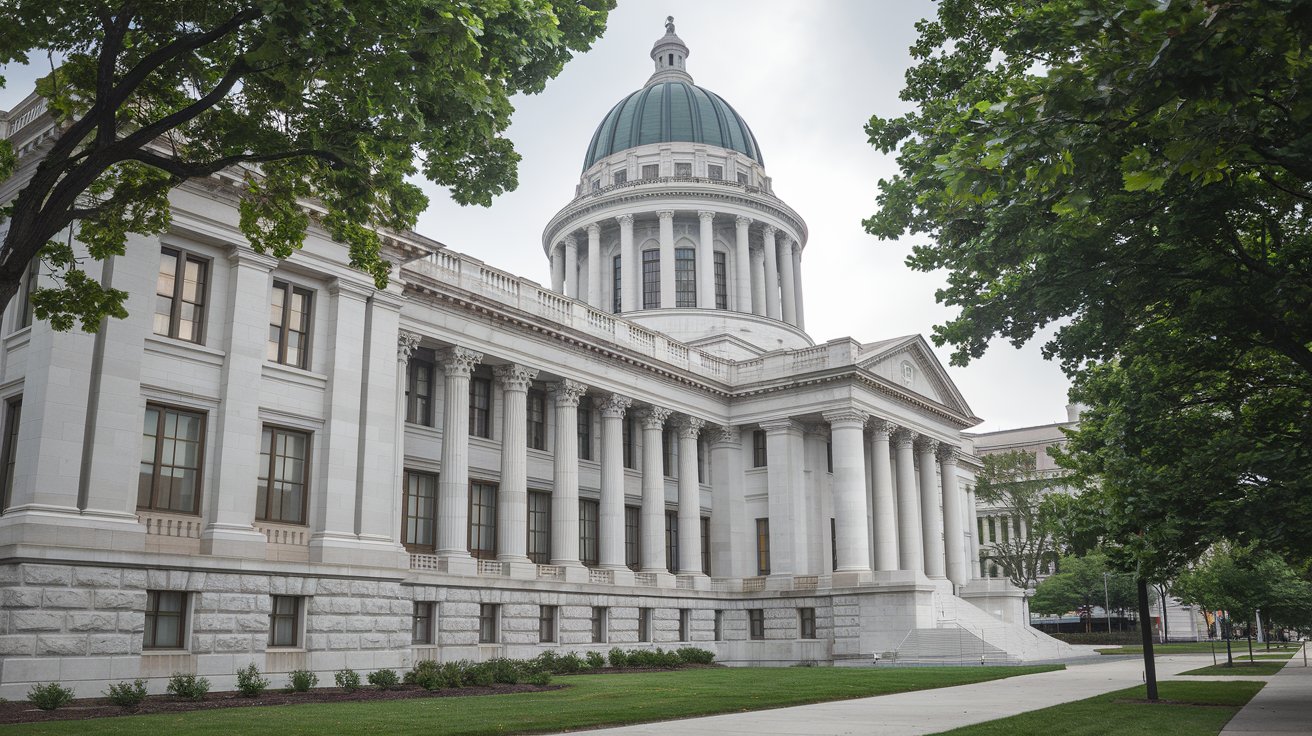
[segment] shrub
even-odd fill
[[[486,663],[467,663],[462,674],[462,683],[467,686],[480,687],[487,687],[493,685],[495,681],[493,668]]]
[[[525,674],[527,667],[525,662],[503,658],[496,658],[487,661],[485,664],[491,671],[494,683],[507,684],[518,684]]]
[[[170,678],[166,691],[176,697],[193,700],[202,700],[211,685],[208,679],[191,674],[174,673]]]
[[[261,676],[260,672],[253,661],[247,666],[236,671],[236,687],[245,697],[256,697],[263,693],[270,683],[268,679]]]
[[[400,682],[400,678],[394,670],[388,669],[381,669],[371,673],[367,677],[368,682],[382,690],[390,690],[395,688]]]
[[[611,667],[619,668],[623,668],[629,665],[627,654],[621,648],[612,648],[608,654],[608,660]]]
[[[585,660],[588,667],[592,669],[600,669],[606,667],[606,658],[600,652],[591,651],[586,653]]]
[[[442,665],[434,660],[421,660],[410,670],[403,675],[403,683],[419,685],[430,691],[442,688],[443,682]]]
[[[713,652],[695,647],[684,647],[676,650],[683,663],[692,664],[712,664],[715,656]]]
[[[51,711],[66,705],[74,699],[74,690],[62,687],[58,682],[38,683],[32,686],[26,698],[34,705],[41,710]]]
[[[351,669],[347,668],[336,672],[334,678],[337,686],[347,692],[353,692],[359,688],[361,683],[361,679],[358,673]]]
[[[131,708],[143,702],[148,695],[146,684],[143,679],[136,679],[132,682],[120,682],[110,685],[104,694],[113,704],[125,708]]]
[[[293,692],[306,692],[318,684],[318,676],[313,672],[308,670],[298,669],[289,673],[288,680],[288,688]]]
[[[551,674],[544,671],[540,671],[529,674],[525,680],[527,684],[538,686],[545,686],[551,684]]]
[[[534,671],[556,672],[559,667],[560,656],[553,651],[549,650],[541,653],[531,661]]]

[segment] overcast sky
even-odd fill
[[[925,333],[952,314],[933,298],[945,275],[913,272],[903,264],[914,241],[882,242],[865,233],[860,221],[874,212],[879,179],[895,174],[895,162],[869,146],[862,127],[872,114],[897,115],[908,108],[898,99],[918,19],[934,14],[932,3],[921,0],[622,0],[594,49],[572,60],[541,95],[516,99],[517,112],[508,134],[522,156],[519,189],[496,200],[491,208],[459,207],[438,187],[426,185],[433,202],[419,220],[418,232],[515,274],[550,284],[548,264],[541,247],[542,229],[553,214],[572,198],[586,148],[597,124],[616,102],[643,84],[653,69],[648,53],[668,15],[674,15],[678,33],[690,49],[687,66],[696,83],[721,95],[745,118],[759,142],[776,194],[806,218],[811,233],[802,263],[808,332],[819,342],[848,335],[864,342],[912,333]],[[1036,343],[1019,350],[997,341],[986,356],[965,368],[946,368],[977,415],[985,419],[976,432],[1064,421],[1068,382],[1055,364],[1044,361]],[[0,108],[10,108],[30,91],[31,71],[9,68],[4,73],[10,84],[0,92]],[[949,351],[935,349],[946,367]]]

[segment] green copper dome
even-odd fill
[[[707,144],[737,151],[765,165],[754,135],[740,115],[718,95],[688,82],[675,80],[652,83],[621,100],[604,118],[591,140],[583,167],[584,171],[598,161],[618,152],[641,145],[676,141]]]

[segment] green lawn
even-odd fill
[[[1278,661],[1257,661],[1249,663],[1246,659],[1240,662],[1237,657],[1232,668],[1223,662],[1217,665],[1212,665],[1180,673],[1184,675],[1251,676],[1256,675],[1260,676],[1273,675],[1280,671],[1287,663]]]
[[[1200,642],[1185,642],[1153,645],[1155,655],[1199,653],[1211,653],[1214,647],[1219,654],[1223,654],[1225,650],[1225,641],[1212,642],[1208,641]],[[1121,646],[1119,647],[1101,648],[1096,650],[1099,654],[1108,655],[1142,655],[1142,646]],[[1237,658],[1241,650],[1247,657],[1247,642],[1243,640],[1231,640],[1231,646],[1232,650]],[[1282,651],[1292,653],[1298,650],[1298,644],[1281,646],[1273,644],[1270,654]],[[1265,644],[1254,644],[1254,654],[1263,653],[1268,653],[1265,649]]]
[[[1102,736],[1109,734],[1120,736],[1214,736],[1262,686],[1262,682],[1235,681],[1225,682],[1185,682],[1168,681],[1159,683],[1159,696],[1168,703],[1117,702],[1144,699],[1146,690],[1142,686],[945,732],[954,736]]]
[[[297,734],[385,734],[389,736],[528,733],[624,724],[785,706],[949,686],[1062,669],[1059,665],[1020,667],[847,668],[724,668],[652,673],[577,676],[556,678],[568,688],[549,692],[492,696],[427,698],[399,701],[232,708],[179,714],[111,718],[0,727],[0,734],[74,734],[78,736],[160,734],[175,736],[241,734],[245,736],[289,736]]]

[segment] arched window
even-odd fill
[[[644,250],[642,254],[643,309],[660,308],[660,253],[658,249]]]
[[[675,280],[676,292],[675,307],[696,307],[695,248],[676,248],[675,253]]]

